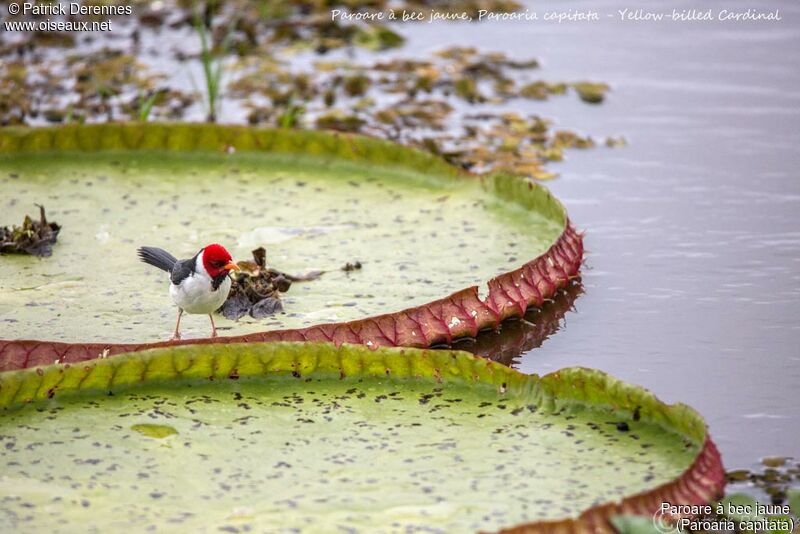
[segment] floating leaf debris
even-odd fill
[[[8,254],[12,253],[33,255],[41,257],[47,257],[52,255],[52,246],[56,243],[61,227],[56,223],[47,221],[44,207],[39,204],[39,220],[34,220],[27,214],[21,226],[5,227],[0,227],[0,254]]]
[[[283,310],[280,294],[288,291],[293,282],[314,280],[323,274],[321,270],[302,275],[290,275],[267,266],[265,248],[260,247],[252,251],[254,260],[238,262],[240,270],[232,275],[233,282],[228,298],[219,311],[228,319],[236,320],[247,314],[256,319],[267,317]]]
[[[419,13],[424,21],[434,14],[451,21],[454,15],[476,18],[480,10],[508,14],[522,7],[514,2],[499,0],[442,2],[367,0],[310,3],[297,0],[263,5],[245,0],[204,3],[201,20],[211,53],[222,60],[225,72],[219,120],[291,128],[319,128],[388,138],[432,152],[463,168],[478,173],[498,170],[546,181],[558,175],[545,165],[565,159],[564,148],[584,148],[595,144],[587,137],[572,133],[584,143],[564,144],[549,129],[549,122],[530,112],[507,114],[484,105],[519,102],[530,111],[531,102],[574,93],[583,101],[594,105],[603,101],[610,86],[596,81],[566,82],[531,75],[541,66],[535,58],[511,58],[501,52],[481,51],[473,47],[455,46],[438,51],[426,58],[384,57],[383,51],[404,45],[403,23],[389,27],[378,15],[391,9]],[[114,36],[96,35],[90,47],[74,34],[17,32],[7,43],[0,44],[0,91],[6,96],[0,104],[0,124],[29,124],[132,120],[177,120],[205,115],[199,90],[187,91],[183,78],[174,75],[182,68],[159,72],[154,65],[195,63],[202,59],[191,39],[165,47],[155,46],[165,28],[195,32],[197,21],[193,3],[168,0],[161,6],[136,10],[136,17],[116,18]],[[362,47],[357,58],[314,61],[314,55],[324,56],[335,49]],[[334,9],[353,17],[330,17]],[[473,117],[476,105],[482,105],[480,120]]]

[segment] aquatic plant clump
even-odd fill
[[[118,232],[131,220],[153,221],[152,200],[139,195],[155,191],[186,174],[201,188],[217,186],[220,174],[230,176],[228,190],[245,182],[239,206],[250,206],[253,188],[270,168],[287,192],[270,212],[273,217],[288,209],[287,216],[322,216],[321,223],[341,229],[339,234],[316,232],[309,243],[288,240],[282,257],[296,259],[279,264],[284,271],[300,273],[311,267],[308,254],[327,254],[326,276],[291,291],[283,302],[288,313],[267,326],[285,327],[267,331],[262,323],[230,323],[242,333],[218,341],[314,340],[382,346],[428,346],[477,335],[480,330],[497,327],[505,318],[521,316],[529,306],[539,306],[578,275],[583,256],[582,237],[572,228],[562,207],[544,188],[517,177],[499,174],[478,178],[463,174],[431,155],[378,140],[316,132],[299,132],[193,125],[103,125],[42,130],[4,130],[0,136],[0,150],[15,154],[12,162],[32,161],[33,167],[44,164],[23,154],[41,150],[82,149],[80,161],[90,161],[106,178],[88,181],[87,195],[100,194],[117,174],[132,190],[124,193]],[[70,362],[155,346],[141,343],[109,343],[109,325],[121,321],[118,332],[130,332],[145,320],[169,326],[172,307],[163,305],[161,292],[144,293],[138,285],[137,302],[162,311],[145,316],[137,311],[135,324],[119,313],[124,306],[114,306],[114,314],[61,316],[38,313],[25,321],[103,321],[94,329],[95,344],[15,341],[0,341],[0,370],[61,361]],[[180,203],[190,208],[189,217],[201,208],[229,223],[237,207],[227,208],[221,195],[213,205],[191,203],[159,193],[171,222]],[[365,212],[352,199],[370,189],[390,203],[379,212]],[[345,185],[347,198],[331,202],[323,197],[324,208],[312,210],[293,207],[297,202],[307,205],[327,187],[333,193]],[[168,172],[159,173],[153,187],[139,187],[154,156],[145,149],[172,148],[155,156]],[[398,214],[392,225],[410,224],[415,231],[411,240],[380,226],[389,212]],[[153,228],[156,233],[191,240],[191,224]],[[331,297],[349,286],[358,306],[330,307]],[[66,164],[72,156],[64,152],[46,158],[68,173],[86,172]],[[136,227],[128,238],[115,236],[115,246],[135,248],[143,229]],[[431,268],[406,282],[406,272],[430,255]],[[478,250],[483,257],[476,270],[460,254]],[[357,257],[368,261],[358,270],[339,270],[340,265]],[[243,225],[262,220],[264,215],[246,209],[241,218]],[[105,283],[104,299],[121,298],[121,288]],[[412,219],[403,209],[403,197],[410,197],[418,214]],[[369,248],[370,258],[364,258],[364,242],[378,243],[387,237],[391,240],[386,246]],[[329,188],[317,178],[335,171],[342,173]],[[103,262],[119,262],[123,271],[130,262],[114,254]],[[9,327],[30,331],[20,316]],[[206,181],[198,181],[199,168],[214,175]],[[245,232],[240,239],[253,234],[258,242],[270,233]],[[489,278],[487,294],[481,295],[478,284]],[[11,292],[15,298],[31,298],[33,292]],[[331,310],[337,312],[333,321],[318,320]],[[392,276],[396,276],[398,293],[392,298]],[[38,331],[58,331],[51,325],[39,325]],[[242,250],[251,251],[253,243],[242,240]],[[356,294],[374,296],[359,304]],[[103,232],[87,236],[88,241],[106,236]],[[88,325],[83,323],[71,328],[72,335]],[[137,210],[146,210],[147,216],[131,218]],[[401,252],[404,242],[412,243],[407,255]],[[352,233],[351,249],[341,243]],[[90,152],[125,148],[122,153]],[[393,180],[383,184],[375,179],[382,175]],[[77,279],[61,287],[70,291]],[[471,249],[458,246],[468,238]],[[342,220],[342,213],[351,213],[353,218]],[[231,241],[223,233],[215,240]],[[324,239],[337,246],[320,246]],[[382,296],[368,287],[381,287]],[[366,219],[374,213],[376,226]],[[245,169],[257,169],[251,177]],[[431,221],[424,232],[423,220]]]
[[[313,69],[298,72],[293,65],[277,56],[241,58],[233,69],[236,75],[228,87],[230,97],[242,100],[246,108],[252,109],[247,118],[251,124],[282,125],[289,108],[298,110],[297,101],[302,101],[302,112],[291,114],[291,126],[313,125],[317,128],[371,135],[413,145],[441,156],[454,165],[479,173],[498,171],[514,173],[542,180],[552,179],[556,174],[544,168],[548,162],[562,161],[566,149],[594,147],[596,142],[590,137],[566,130],[551,130],[549,121],[538,116],[496,111],[484,105],[479,113],[471,112],[472,105],[508,103],[520,98],[540,100],[574,91],[584,102],[599,103],[610,88],[604,83],[527,81],[540,65],[535,59],[517,60],[499,52],[481,52],[471,47],[452,46],[435,52],[431,58],[395,58],[389,61],[380,59],[371,64],[346,61],[316,61]]]
[[[267,317],[284,310],[279,294],[288,292],[293,282],[300,282],[313,281],[323,274],[323,271],[315,271],[302,275],[293,275],[279,271],[267,265],[266,251],[262,246],[252,251],[254,261],[242,261],[236,262],[240,270],[231,274],[232,284],[228,297],[219,312],[228,319],[237,320],[247,314],[256,319]]]
[[[47,221],[44,207],[39,205],[39,217],[37,221],[26,215],[21,226],[12,226],[0,227],[0,254],[25,254],[44,257],[52,255],[52,248],[56,241],[61,228],[59,224]]]
[[[64,364],[0,374],[0,458],[7,466],[3,483],[16,498],[0,501],[0,515],[13,527],[49,528],[75,524],[94,527],[240,528],[257,530],[280,519],[281,524],[301,528],[335,524],[347,528],[423,526],[451,531],[495,530],[520,524],[520,531],[608,532],[611,515],[652,513],[662,499],[701,504],[718,496],[725,478],[719,457],[700,417],[686,405],[665,406],[650,393],[589,369],[565,369],[543,377],[530,376],[462,352],[401,349],[371,351],[364,347],[281,343],[166,348],[73,365]],[[91,435],[83,430],[90,418]]]
[[[597,81],[558,81],[539,78],[537,59],[507,57],[503,52],[483,52],[471,47],[453,46],[435,52],[431,58],[399,57],[387,60],[380,51],[402,46],[406,38],[374,16],[387,16],[387,2],[304,3],[262,6],[249,0],[199,3],[169,2],[136,11],[135,16],[115,18],[115,31],[93,35],[91,48],[71,33],[15,32],[10,42],[0,48],[0,92],[9,96],[0,105],[0,125],[137,120],[204,120],[292,128],[318,128],[371,135],[418,146],[472,172],[503,171],[547,181],[557,175],[546,166],[565,157],[562,148],[582,148],[596,144],[592,137],[572,133],[584,142],[566,147],[559,143],[546,120],[533,113],[511,113],[492,107],[504,103],[537,100],[573,93],[589,104],[601,103],[610,87]],[[395,12],[412,11],[424,19],[450,21],[475,18],[476,12],[511,13],[521,7],[513,1],[484,2],[390,3]],[[344,60],[298,61],[299,51],[322,56],[334,48],[357,46],[370,51]],[[161,28],[192,28],[195,35],[168,48],[148,45],[159,41]],[[173,65],[196,63],[203,78],[191,81],[195,91],[187,91],[183,69],[159,69],[157,64]],[[479,120],[473,116],[474,105],[481,105]],[[607,146],[620,146],[611,139],[606,139]]]

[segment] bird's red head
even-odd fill
[[[222,246],[218,244],[210,244],[203,249],[203,266],[211,278],[215,278],[221,274],[227,273],[232,270],[239,270],[238,266],[232,262],[232,258],[229,252]]]

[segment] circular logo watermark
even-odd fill
[[[659,508],[653,515],[652,521],[654,527],[660,534],[673,534],[679,532],[679,528],[669,515],[666,515],[663,509]]]

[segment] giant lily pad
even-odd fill
[[[463,173],[428,154],[376,139],[316,132],[194,125],[76,125],[50,129],[0,129],[0,176],[5,214],[24,210],[35,201],[46,201],[63,226],[58,254],[44,262],[17,257],[0,262],[3,297],[0,312],[4,336],[16,341],[0,341],[0,370],[61,361],[73,361],[148,347],[142,341],[169,337],[175,310],[167,294],[165,274],[136,262],[135,249],[141,244],[158,245],[186,258],[207,242],[225,242],[238,258],[247,258],[255,246],[266,245],[270,264],[289,273],[320,269],[327,271],[318,281],[294,285],[285,298],[284,312],[266,321],[219,322],[235,336],[221,341],[312,340],[421,347],[474,335],[543,302],[577,275],[582,259],[581,237],[573,230],[561,205],[542,187],[519,177],[497,174],[478,178]],[[188,318],[183,327],[189,336],[207,336],[207,320]],[[339,267],[356,259],[365,267],[356,273],[343,272]],[[17,341],[30,337],[46,338],[57,343]]]
[[[13,529],[50,530],[54,528],[107,529],[258,530],[279,524],[287,528],[393,529],[420,528],[437,531],[493,530],[523,524],[528,531],[601,531],[607,529],[610,515],[652,513],[663,499],[688,504],[705,502],[717,495],[725,479],[721,463],[701,417],[686,405],[664,405],[651,394],[596,371],[574,367],[538,378],[462,352],[367,348],[326,344],[256,343],[157,349],[72,365],[65,364],[0,373],[0,463],[0,518]]]

